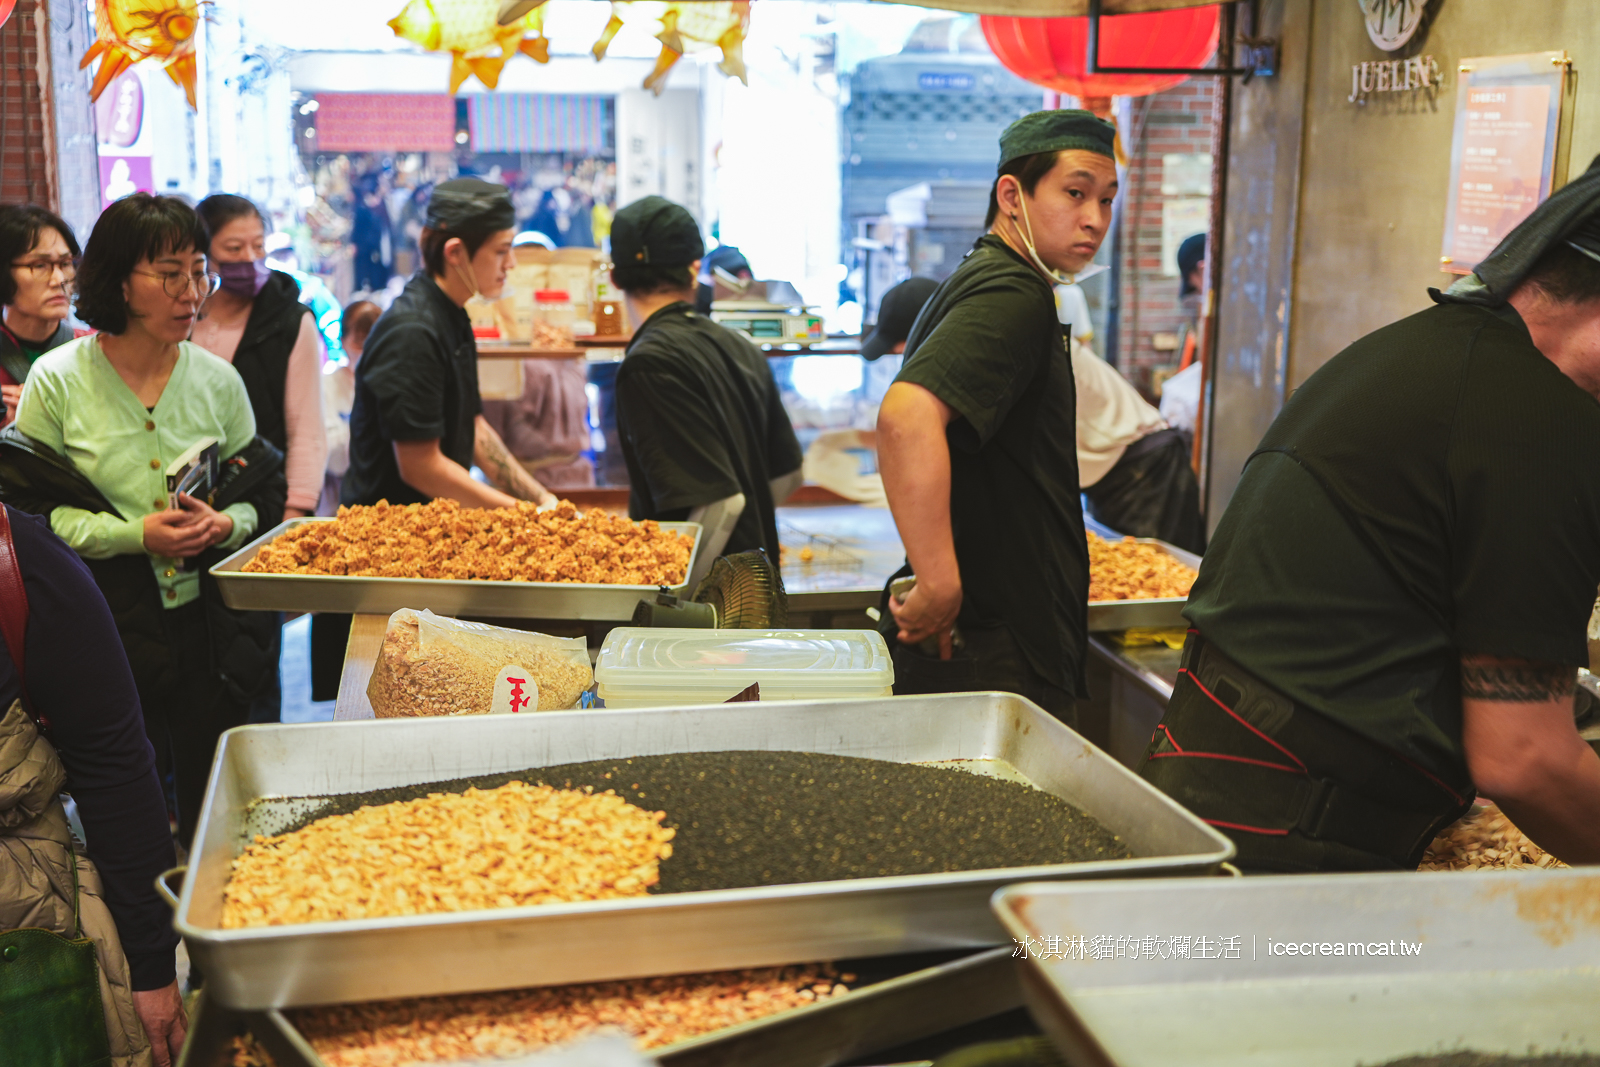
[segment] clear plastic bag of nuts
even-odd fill
[[[594,679],[585,639],[556,637],[438,616],[427,610],[402,609],[393,613],[367,690],[376,718],[528,712],[572,708]]]

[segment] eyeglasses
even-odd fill
[[[36,278],[42,275],[48,280],[56,271],[60,272],[64,284],[70,284],[75,281],[79,262],[77,257],[68,256],[57,259],[48,259],[26,262],[14,262],[10,265],[15,269],[29,271]]]
[[[207,299],[217,291],[221,282],[220,274],[198,271],[189,274],[179,271],[167,272],[140,271],[136,269],[133,273],[159,278],[162,282],[163,290],[169,298],[176,300],[185,298],[192,291],[198,294],[201,300]]]

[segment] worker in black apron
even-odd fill
[[[1142,776],[1235,840],[1244,869],[1286,872],[1414,868],[1436,832],[1465,812],[1477,792],[1493,800],[1533,841],[1569,864],[1600,863],[1600,761],[1573,724],[1575,669],[1587,665],[1586,634],[1600,571],[1600,166],[1552,196],[1431,308],[1363,337],[1330,361],[1293,394],[1249,461],[1200,571],[1185,613],[1192,625],[1174,695],[1139,769]]]

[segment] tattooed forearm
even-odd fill
[[[480,422],[475,437],[475,460],[491,483],[503,491],[521,499],[542,502],[548,494],[547,490],[522,467],[509,453],[500,437],[486,424]]]
[[[1551,663],[1469,655],[1462,658],[1461,669],[1462,697],[1480,700],[1519,703],[1537,703],[1555,701],[1572,696],[1577,673],[1573,667]]]

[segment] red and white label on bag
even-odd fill
[[[515,664],[503,667],[497,674],[490,711],[491,714],[517,714],[537,711],[539,700],[538,688],[531,672]]]

